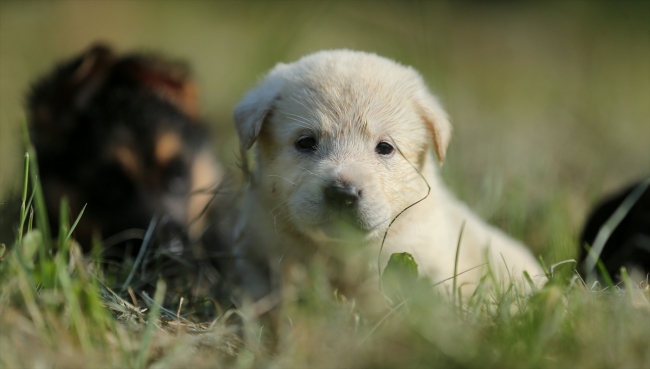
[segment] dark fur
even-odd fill
[[[624,266],[629,270],[633,268],[639,270],[646,276],[650,271],[650,187],[648,187],[613,232],[605,244],[600,257],[608,273],[615,281],[619,281],[620,268]],[[641,183],[636,183],[602,200],[594,209],[585,224],[580,239],[581,247],[585,244],[593,245],[598,233],[602,227],[624,201]],[[585,261],[587,257],[587,251],[582,247],[580,257],[580,271],[584,276]]]
[[[188,230],[193,221],[187,214],[193,186],[192,169],[199,155],[209,153],[207,132],[199,118],[197,97],[187,66],[148,54],[115,55],[111,49],[103,45],[96,45],[80,55],[64,62],[34,85],[28,97],[27,109],[30,132],[37,153],[41,179],[53,232],[58,229],[61,199],[65,196],[69,201],[73,219],[88,204],[74,235],[86,252],[90,250],[94,239],[102,241],[105,262],[121,264],[125,258],[134,259],[140,250],[145,232],[155,217],[157,226],[133,285],[137,289],[138,283],[154,284],[158,274],[153,270],[145,271],[145,265],[155,265],[156,270],[167,269],[167,274],[175,274],[167,280],[184,287],[219,284],[218,260],[221,256],[224,237],[222,222],[216,216],[217,200],[206,203],[207,231],[194,237],[188,236]],[[159,156],[160,137],[165,134],[173,138],[163,151],[164,160]]]
[[[47,201],[51,224],[59,224],[59,205],[62,197],[67,196],[75,215],[87,203],[87,208],[75,236],[85,247],[89,247],[93,233],[105,239],[127,229],[146,229],[154,214],[179,219],[178,214],[172,214],[162,205],[161,196],[171,194],[183,199],[189,196],[190,183],[189,170],[194,156],[206,146],[206,133],[202,125],[156,91],[169,85],[186,83],[187,72],[183,66],[170,64],[153,57],[142,55],[128,55],[118,59],[108,47],[97,45],[82,55],[63,63],[50,74],[35,84],[28,98],[29,125],[31,136],[37,152],[42,182]],[[162,130],[169,130],[178,134],[184,145],[180,155],[162,167],[153,157],[155,135]],[[129,147],[141,162],[141,178],[135,178],[109,153],[111,144]],[[169,227],[183,228],[183,224],[171,221]],[[180,72],[178,77],[167,75],[174,69]],[[159,81],[147,81],[147,72]]]

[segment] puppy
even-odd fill
[[[31,137],[38,156],[41,181],[53,230],[58,229],[61,198],[67,197],[74,217],[87,205],[73,236],[88,250],[95,235],[108,246],[118,244],[123,247],[112,248],[113,254],[122,255],[130,244],[132,254],[136,253],[147,228],[156,228],[157,234],[166,233],[170,237],[189,232],[189,239],[197,239],[207,225],[204,211],[212,199],[211,193],[196,193],[214,186],[222,174],[209,149],[206,132],[199,115],[197,90],[184,64],[145,54],[117,55],[106,45],[95,45],[82,54],[62,63],[34,85],[28,98],[28,118]],[[121,242],[135,237],[136,242]],[[176,241],[176,249],[184,245]]]
[[[337,289],[357,284],[371,273],[377,274],[392,253],[409,252],[419,265],[419,272],[434,283],[453,278],[457,245],[462,231],[457,271],[458,283],[467,297],[490,267],[498,282],[508,284],[511,279],[524,288],[522,272],[526,271],[535,280],[543,279],[543,272],[530,251],[498,230],[486,224],[449,193],[439,178],[435,155],[441,164],[451,137],[451,126],[446,113],[415,70],[374,54],[345,50],[317,52],[290,64],[279,64],[270,71],[259,85],[247,94],[234,110],[234,119],[243,155],[253,147],[254,163],[243,198],[242,210],[235,236],[238,267],[241,281],[254,299],[259,299],[280,286],[282,279],[291,278],[293,267],[310,264],[315,256],[322,255],[340,261],[330,276]],[[442,285],[452,286],[449,280]]]
[[[631,185],[604,199],[596,205],[585,223],[580,238],[580,246],[589,245],[602,261],[608,274],[617,282],[621,281],[620,274],[621,267],[625,267],[630,274],[636,274],[636,280],[646,280],[650,271],[650,177]],[[582,247],[580,255],[580,265],[579,269],[585,280],[592,271],[597,272],[598,276],[602,278],[595,264],[594,259],[589,257],[586,248]],[[609,225],[610,219],[615,223]]]

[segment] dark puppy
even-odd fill
[[[625,266],[628,271],[639,272],[644,280],[650,271],[650,178],[634,184],[608,197],[599,203],[592,212],[585,224],[580,239],[581,246],[588,244],[596,251],[599,232],[610,233],[599,256],[603,263],[608,273],[616,282],[620,280],[620,268]],[[580,272],[585,276],[593,264],[589,262],[586,249],[582,246],[580,258]],[[604,229],[611,218],[615,222],[619,217],[620,221],[613,229]],[[622,210],[631,206],[626,213]],[[620,207],[620,213],[616,214]],[[603,235],[602,240],[606,240]]]
[[[87,252],[94,236],[103,241],[107,254],[120,256],[136,254],[147,229],[156,229],[155,234],[179,252],[190,241],[198,238],[208,224],[205,210],[213,199],[212,194],[199,191],[216,187],[221,173],[209,150],[206,131],[199,118],[197,91],[184,64],[145,54],[118,56],[105,45],[96,45],[81,55],[64,62],[34,85],[28,99],[28,115],[30,132],[38,157],[42,184],[53,229],[57,229],[60,203],[63,197],[68,198],[73,216],[77,215],[86,203],[87,207],[74,235]]]

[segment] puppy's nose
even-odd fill
[[[325,196],[329,204],[337,206],[345,206],[343,207],[353,206],[358,200],[361,196],[361,190],[352,184],[336,182],[331,184],[325,188]]]

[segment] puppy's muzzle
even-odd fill
[[[325,187],[324,192],[326,201],[329,206],[339,209],[353,208],[357,204],[362,192],[358,187],[350,183],[336,181]]]

